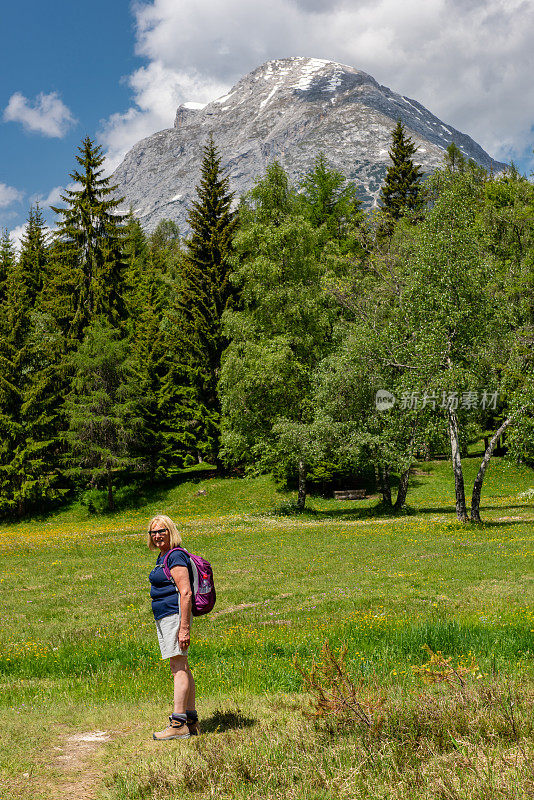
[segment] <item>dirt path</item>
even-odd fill
[[[102,745],[111,739],[110,733],[106,731],[94,730],[68,736],[65,740],[63,746],[54,746],[51,766],[63,774],[64,779],[55,785],[51,800],[94,800],[97,791],[100,787],[102,775],[95,765],[95,756]]]

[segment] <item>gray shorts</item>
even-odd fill
[[[183,655],[187,655],[189,649],[181,650],[179,643],[178,636],[181,616],[176,613],[155,621],[156,625],[162,660],[174,656]]]

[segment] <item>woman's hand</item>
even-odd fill
[[[188,648],[190,643],[190,631],[189,627],[186,628],[181,626],[178,633],[178,638],[180,649],[184,650]]]

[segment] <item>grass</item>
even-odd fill
[[[419,464],[409,491],[410,514],[391,518],[375,517],[376,499],[343,503],[312,497],[313,513],[292,518],[276,512],[290,497],[279,494],[268,478],[223,480],[205,476],[145,494],[136,509],[91,517],[80,503],[47,518],[0,526],[3,612],[0,640],[0,717],[2,725],[0,796],[37,799],[69,796],[75,771],[87,773],[94,796],[116,800],[224,797],[356,798],[528,797],[530,789],[534,637],[533,503],[517,496],[534,485],[534,473],[494,458],[485,481],[481,526],[461,526],[456,522],[450,465],[443,461]],[[149,517],[162,509],[171,515],[183,529],[185,546],[208,556],[216,571],[218,602],[213,614],[195,621],[191,661],[199,692],[199,707],[207,733],[198,741],[165,750],[150,739],[151,731],[162,727],[171,701],[168,665],[160,659],[150,611],[147,576],[154,561],[143,532]],[[372,703],[379,703],[382,734],[371,736],[337,718],[315,720],[302,715],[308,704],[293,656],[308,670],[327,638],[335,652],[346,644],[348,672]],[[427,661],[424,644],[463,664],[475,660],[481,677],[468,689],[470,701],[448,685],[426,686],[416,668]],[[98,746],[69,744],[69,737],[96,730],[107,732],[108,739]],[[511,735],[507,698],[513,697],[517,732]],[[466,485],[476,472],[479,459],[465,460]],[[491,790],[487,770],[507,779]],[[447,727],[455,740],[439,744]],[[392,735],[402,717],[403,739]]]

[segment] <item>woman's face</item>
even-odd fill
[[[152,540],[162,553],[167,551],[170,547],[170,535],[167,529],[162,522],[157,520],[152,523],[150,530]]]

